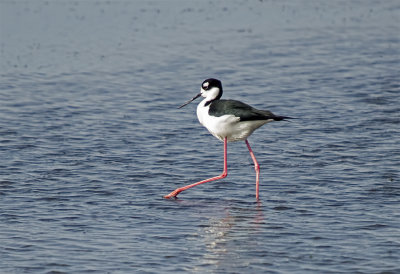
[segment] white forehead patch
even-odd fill
[[[205,82],[204,84],[203,82],[203,88],[208,88],[209,84],[209,82]]]

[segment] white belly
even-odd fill
[[[201,124],[208,129],[208,131],[218,139],[223,141],[226,136],[229,143],[230,142],[244,140],[253,133],[254,130],[267,123],[273,120],[268,120],[246,121],[240,122],[240,118],[232,115],[224,115],[219,117],[209,116],[208,114],[209,106],[205,107],[204,108],[205,100],[197,106],[197,113],[198,119]]]

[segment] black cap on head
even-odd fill
[[[211,88],[216,87],[220,89],[222,92],[222,82],[217,79],[213,78],[209,78],[209,79],[204,80],[202,84],[202,88],[205,90],[207,90]]]

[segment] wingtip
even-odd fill
[[[299,119],[297,118],[285,116],[277,116],[275,120],[278,121],[285,121],[289,122],[291,118],[292,119]]]

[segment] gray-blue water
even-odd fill
[[[400,1],[147,1],[1,1],[0,6],[0,269],[0,273],[180,273],[400,273]],[[269,123],[248,138],[261,167],[260,204],[255,201],[255,172],[244,142],[228,144],[228,176],[225,180],[204,184],[181,193],[176,201],[161,198],[178,187],[219,174],[222,170],[223,146],[197,122],[194,103],[178,110],[178,106],[199,92],[201,81],[211,76],[220,79],[224,86],[224,98],[237,99],[277,114],[300,118],[291,122]]]

